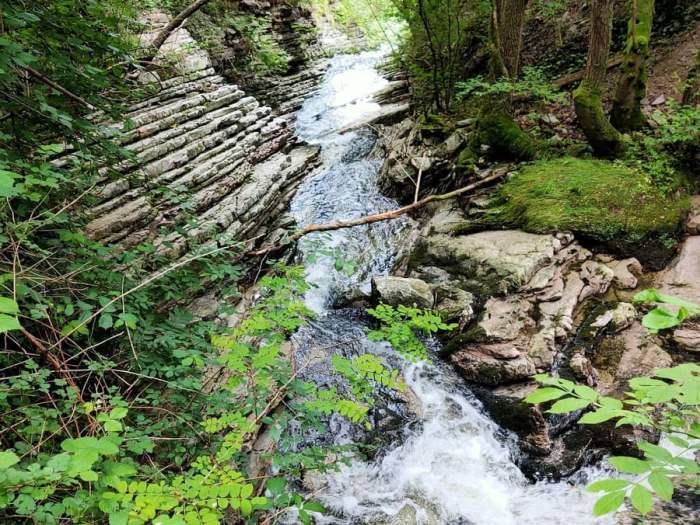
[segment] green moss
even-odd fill
[[[579,123],[595,154],[600,157],[613,158],[620,156],[624,150],[624,145],[621,134],[611,125],[606,116],[603,108],[601,91],[590,86],[584,81],[574,92],[573,96],[576,115]]]
[[[689,205],[688,195],[679,187],[670,195],[659,190],[649,175],[613,162],[570,158],[536,162],[525,166],[500,188],[501,204],[489,212],[489,217],[537,233],[559,230],[571,231],[582,237],[601,242],[625,252],[624,246],[643,246],[650,240],[659,245],[659,249],[669,250],[668,239],[677,237]]]
[[[479,126],[478,141],[491,147],[490,155],[499,158],[522,160],[532,160],[536,154],[535,143],[517,124],[502,111],[483,112],[479,119]]]

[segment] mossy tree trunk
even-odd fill
[[[576,114],[581,127],[596,155],[606,157],[616,157],[623,151],[624,147],[621,135],[612,125],[607,118],[603,108],[602,97],[602,90],[607,73],[607,63],[610,45],[613,0],[591,0],[591,25],[587,63],[583,79],[580,85],[574,93],[574,102]]]
[[[700,49],[698,49],[693,65],[689,71],[682,101],[686,105],[696,105],[700,104]]]
[[[621,74],[615,94],[611,116],[611,124],[620,131],[631,131],[640,129],[648,123],[641,109],[641,101],[646,95],[647,77],[648,79],[647,64],[654,8],[654,0],[631,0],[632,9],[623,61],[621,65]]]
[[[494,0],[490,32],[490,77],[493,82],[503,80],[516,81],[519,75],[523,33],[526,11],[529,0]],[[484,101],[479,120],[479,142],[489,145],[497,156],[509,157],[521,160],[532,159],[535,155],[535,147],[529,136],[521,130],[513,118],[510,95],[492,95]]]

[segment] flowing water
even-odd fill
[[[364,350],[382,355],[392,365],[402,369],[404,379],[415,400],[411,411],[390,399],[382,405],[382,419],[400,421],[397,429],[386,431],[384,449],[371,460],[357,461],[326,478],[318,497],[332,513],[316,522],[332,524],[386,523],[409,504],[415,511],[418,523],[491,525],[580,524],[606,523],[592,519],[591,509],[595,498],[573,482],[529,484],[514,462],[518,453],[513,440],[490,420],[460,380],[445,364],[405,363],[385,345],[369,342],[363,335],[362,316],[351,310],[332,310],[333,303],[356,288],[367,290],[371,276],[388,272],[411,234],[411,220],[404,219],[344,230],[305,240],[301,246],[309,281],[316,286],[305,300],[319,314],[317,319],[294,336],[299,355],[307,355],[324,348],[349,356]],[[366,158],[376,139],[368,132],[337,133],[342,128],[379,108],[371,100],[371,94],[387,84],[375,68],[383,53],[335,56],[319,92],[306,103],[298,115],[297,130],[299,138],[322,146],[323,165],[303,183],[292,204],[292,213],[300,224],[347,219],[394,208],[397,204],[379,194],[376,183],[380,162]],[[352,427],[338,418],[331,421],[329,431],[319,438],[342,444],[357,439]],[[309,375],[320,384],[333,382],[327,363],[310,369]],[[336,271],[334,261],[338,254],[355,265],[352,272]],[[336,253],[317,255],[320,246],[331,249]]]

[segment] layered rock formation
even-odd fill
[[[102,168],[103,179],[97,191],[97,203],[88,212],[91,218],[86,232],[94,240],[125,245],[152,242],[162,251],[180,257],[195,243],[220,236],[242,240],[264,234],[274,227],[275,219],[286,210],[288,202],[302,178],[317,162],[318,148],[297,144],[287,121],[274,116],[271,108],[263,105],[235,85],[228,84],[214,70],[207,54],[198,47],[186,29],[180,28],[172,34],[161,49],[157,60],[174,64],[175,76],[161,81],[152,73],[143,73],[143,82],[159,82],[159,88],[155,95],[129,108],[126,123],[109,125],[113,131],[120,132],[122,144],[134,157],[115,166]],[[154,12],[144,17],[148,29],[141,40],[146,44],[169,19],[164,13]]]

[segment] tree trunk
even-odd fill
[[[492,17],[492,51],[491,74],[494,78],[505,77],[514,81],[519,75],[523,33],[526,9],[529,0],[494,0]]]
[[[591,7],[591,27],[587,63],[583,79],[580,85],[574,93],[574,102],[576,114],[581,127],[596,155],[607,157],[614,157],[619,155],[624,148],[621,135],[609,122],[603,109],[602,98],[602,90],[607,72],[607,64],[611,38],[612,6],[614,0],[592,0]]]
[[[700,104],[700,49],[698,49],[694,63],[689,72],[682,100],[683,104],[688,105],[696,105]]]
[[[647,73],[647,64],[654,8],[654,0],[632,0],[632,9],[623,61],[621,67],[621,74],[615,94],[611,116],[611,124],[620,131],[631,131],[640,129],[648,123],[641,109],[641,101],[646,95]]]
[[[479,156],[475,148],[483,144],[490,146],[490,154],[496,157],[520,160],[528,160],[534,158],[536,151],[535,145],[529,136],[523,132],[513,118],[512,101],[509,94],[494,94],[484,99],[479,118],[479,131],[473,144],[474,155]],[[529,0],[494,0],[490,32],[490,77],[492,82],[503,80],[516,81],[519,75],[523,32],[527,5]]]

